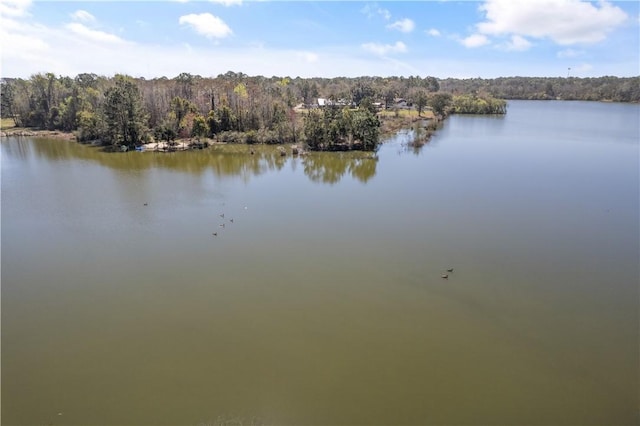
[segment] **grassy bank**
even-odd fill
[[[417,110],[411,109],[396,110],[398,111],[388,110],[382,111],[377,114],[382,124],[381,129],[381,133],[383,137],[389,137],[401,130],[414,127],[416,123],[425,120],[434,121],[436,116],[430,111],[423,111],[419,116]]]
[[[5,130],[11,129],[16,127],[15,124],[14,120],[11,118],[4,118],[0,119],[0,130],[4,131]]]

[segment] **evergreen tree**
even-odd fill
[[[106,91],[104,108],[105,120],[107,124],[106,141],[114,146],[125,145],[130,147],[141,144],[146,133],[146,117],[142,105],[142,99],[138,87],[130,77],[123,75],[115,75],[115,85]]]

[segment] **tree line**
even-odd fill
[[[1,87],[1,116],[13,118],[17,126],[74,132],[80,141],[101,141],[104,145],[130,147],[154,140],[171,142],[177,138],[213,138],[230,142],[269,143],[305,142],[313,149],[328,149],[351,148],[376,149],[380,123],[375,113],[379,108],[396,109],[399,101],[404,101],[420,112],[428,106],[440,117],[450,113],[504,113],[507,104],[496,98],[527,99],[570,99],[640,101],[639,78],[604,77],[595,79],[555,78],[446,79],[441,81],[433,77],[413,77],[301,78],[250,76],[230,71],[211,78],[184,73],[172,78],[143,79],[122,75],[108,77],[85,73],[74,77],[60,76],[50,73],[38,73],[27,79],[3,79]],[[316,98],[326,98],[342,108],[327,108],[300,113],[299,105],[317,105]]]
[[[487,93],[494,97],[505,99],[540,100],[573,100],[627,102],[640,102],[640,77],[622,77],[604,76],[595,78],[559,77],[540,78],[536,77],[504,77],[492,79],[473,78],[469,79],[449,79],[440,80],[440,86],[443,91],[454,94]]]
[[[256,143],[286,143],[307,140],[312,149],[329,149],[344,145],[374,149],[377,144],[378,129],[370,129],[365,126],[380,127],[370,107],[374,100],[381,100],[390,105],[396,98],[410,95],[416,91],[438,91],[438,81],[433,77],[419,77],[382,79],[374,77],[321,79],[251,76],[231,71],[213,78],[183,73],[171,79],[164,77],[149,80],[122,75],[108,77],[87,73],[80,74],[73,78],[49,73],[38,73],[27,79],[2,79],[1,116],[13,118],[17,126],[51,130],[74,131],[80,141],[99,141],[106,145],[131,147],[154,140],[171,142],[177,138],[216,138],[222,141]],[[314,139],[307,123],[318,119],[325,112],[313,112],[302,117],[294,108],[299,105],[313,105],[320,96],[336,102],[340,100],[355,111],[346,114],[337,125],[329,111],[326,118],[318,121],[327,125],[322,141]],[[338,136],[340,140],[328,142],[331,136]],[[365,108],[356,108],[364,101]]]

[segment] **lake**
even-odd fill
[[[451,116],[426,146],[416,149],[406,146],[411,134],[402,133],[384,143],[375,157],[360,153],[312,153],[304,157],[280,157],[273,147],[221,146],[199,151],[168,153],[108,153],[72,142],[26,138],[1,140],[2,424],[35,425],[425,424],[639,424],[639,219],[640,105],[550,101],[509,101],[507,116]]]

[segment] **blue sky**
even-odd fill
[[[514,76],[640,76],[640,3],[636,1],[528,0],[438,1],[244,1],[240,0],[124,1],[53,1],[3,0],[0,4],[1,76],[27,78],[38,71],[73,76],[86,71],[109,76],[120,73],[151,78],[164,76],[173,77],[183,72],[212,77],[230,70],[251,75],[309,77],[417,75],[455,78]]]

